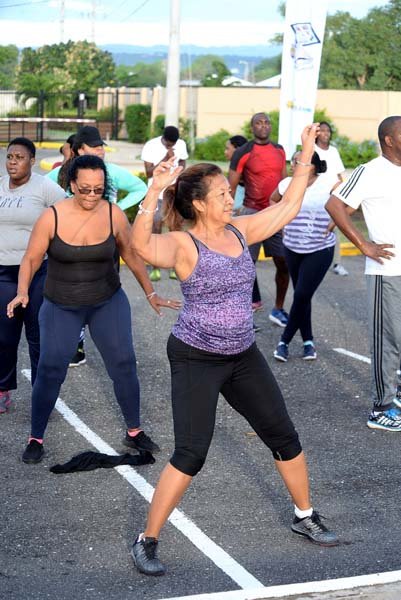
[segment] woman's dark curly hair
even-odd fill
[[[107,170],[104,161],[99,157],[92,155],[82,155],[73,159],[70,164],[67,176],[67,191],[72,193],[70,186],[71,182],[75,182],[78,176],[79,170],[91,169],[92,170],[102,170],[104,174],[104,192],[102,197],[110,202],[111,191],[111,187]]]

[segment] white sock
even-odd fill
[[[306,518],[311,516],[313,512],[313,508],[312,507],[308,509],[304,510],[300,510],[295,504],[294,506],[295,514],[297,518],[302,519]]]

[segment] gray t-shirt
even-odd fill
[[[32,229],[36,221],[45,209],[66,196],[65,192],[60,186],[49,179],[33,172],[27,183],[16,188],[9,189],[9,175],[0,178],[0,266],[19,265],[26,250]]]

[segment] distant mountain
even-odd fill
[[[272,45],[238,46],[219,46],[203,47],[191,45],[181,45],[181,63],[183,68],[198,56],[208,54],[214,54],[222,57],[229,68],[238,68],[239,60],[246,59],[255,66],[263,59],[278,55],[281,51],[281,47]],[[112,55],[117,65],[121,64],[130,66],[140,62],[150,63],[159,60],[166,59],[168,54],[168,47],[161,45],[150,46],[152,47],[112,44],[100,46],[102,49],[109,51]]]
[[[196,55],[214,54],[221,55],[240,55],[245,57],[249,56],[261,56],[264,58],[274,56],[280,53],[281,47],[274,45],[269,45],[242,46],[213,46],[207,47],[191,45],[182,45],[181,48],[182,53]],[[109,44],[101,46],[102,50],[107,50],[112,53],[142,54],[158,54],[162,53],[167,55],[168,51],[168,45],[141,46],[120,44]]]

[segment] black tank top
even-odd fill
[[[58,216],[55,206],[51,206],[55,216],[55,232],[48,248],[48,268],[44,291],[44,297],[56,303],[68,306],[88,306],[100,303],[110,298],[121,286],[119,275],[115,267],[115,258],[117,250],[116,241],[113,233],[112,216],[112,206],[110,203],[109,207],[110,223],[110,233],[106,241],[97,244],[82,246],[77,246],[66,243],[57,234]]]

